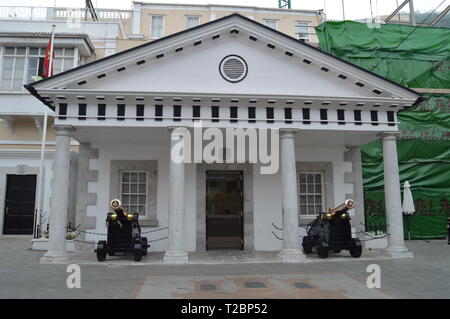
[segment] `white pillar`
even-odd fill
[[[69,197],[69,181],[70,159],[70,139],[73,131],[72,127],[65,126],[55,127],[56,133],[56,145],[54,165],[54,180],[52,185],[51,202],[51,211],[49,229],[49,235],[48,250],[41,259],[41,262],[64,262],[67,260],[66,239],[66,229],[68,217]]]
[[[164,258],[164,263],[179,264],[188,262],[188,255],[185,250],[184,225],[185,203],[185,192],[184,188],[185,184],[185,175],[184,160],[179,163],[175,162],[171,154],[169,154],[170,158],[169,185],[169,205],[168,231],[169,235],[168,242],[168,249],[165,253]],[[179,143],[183,143],[183,136],[178,134],[173,134],[173,129],[169,128],[170,138],[170,153],[175,146]]]
[[[388,241],[388,247],[385,252],[392,257],[413,257],[412,253],[408,251],[404,244],[403,221],[401,202],[401,197],[399,175],[396,140],[396,133],[382,132],[383,150],[384,176],[385,202],[387,219]]]
[[[283,263],[284,262],[300,262],[306,260],[299,248],[299,244],[298,229],[299,225],[298,210],[298,199],[297,180],[296,163],[294,139],[294,131],[290,130],[280,130],[280,161],[281,175],[282,207],[283,231],[283,248],[279,255]]]

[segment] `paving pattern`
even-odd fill
[[[370,289],[362,282],[341,273],[318,273],[306,275],[234,276],[146,276],[137,287],[134,294],[134,298],[150,298],[213,299],[262,299],[266,298],[299,299],[323,298],[330,299],[365,298],[394,298],[378,289]]]

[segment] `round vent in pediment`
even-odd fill
[[[229,55],[222,59],[219,67],[220,73],[224,79],[230,82],[235,83],[242,81],[246,77],[248,70],[247,64],[245,60],[239,56],[235,55]]]

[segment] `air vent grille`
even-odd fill
[[[229,55],[222,60],[220,64],[220,72],[223,78],[229,82],[236,83],[242,81],[246,76],[248,71],[247,64],[244,59],[236,55]]]

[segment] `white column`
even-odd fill
[[[165,253],[164,258],[164,263],[174,263],[179,264],[188,262],[188,255],[185,249],[184,240],[185,242],[184,234],[185,194],[184,185],[185,187],[185,174],[184,161],[178,162],[174,161],[171,154],[169,154],[170,158],[169,185],[169,205],[168,231],[169,235],[168,242],[168,249]],[[169,128],[170,138],[170,151],[179,143],[183,143],[183,136],[178,134],[173,134],[173,129]]]
[[[388,231],[388,247],[386,250],[387,254],[393,257],[413,257],[412,253],[408,251],[404,244],[403,221],[401,203],[401,196],[397,153],[396,140],[396,133],[382,132],[383,150],[384,176],[385,200]]]
[[[284,262],[300,262],[306,260],[299,248],[299,244],[298,229],[299,225],[298,212],[298,197],[297,182],[296,163],[294,137],[294,131],[290,130],[280,130],[280,163],[281,175],[282,207],[283,231],[283,248],[279,255],[283,263]]]
[[[66,229],[68,217],[69,197],[69,181],[70,159],[70,139],[73,131],[72,127],[63,126],[61,127],[55,127],[56,133],[56,145],[54,165],[54,180],[52,185],[51,202],[51,211],[49,227],[49,235],[48,250],[41,259],[41,262],[64,262],[67,260],[66,241]]]

